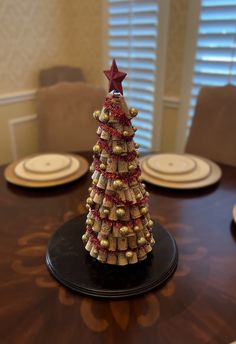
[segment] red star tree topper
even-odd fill
[[[114,90],[122,94],[123,94],[122,82],[126,76],[128,74],[121,71],[119,71],[116,62],[114,58],[110,70],[105,70],[104,73],[108,79],[109,81],[109,92],[113,91]]]

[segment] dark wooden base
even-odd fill
[[[82,215],[71,220],[62,225],[54,234],[49,242],[46,254],[46,264],[53,276],[61,283],[72,290],[91,296],[114,299],[133,296],[144,293],[159,286],[167,280],[174,272],[177,266],[178,257],[176,244],[171,234],[164,229],[161,225],[155,223],[153,231],[156,242],[151,253],[149,253],[147,259],[136,264],[124,266],[115,266],[101,263],[91,257],[84,247],[81,237],[85,230],[85,225],[86,215]]]

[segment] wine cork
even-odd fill
[[[148,242],[147,246],[146,244],[144,248],[146,252],[147,253],[148,253],[152,251],[152,248],[150,244]]]
[[[141,214],[138,206],[133,205],[130,209],[130,213],[132,218],[135,219],[139,218],[140,216],[141,218]]]
[[[108,159],[107,160],[107,167],[106,171],[110,173],[114,173],[117,172],[117,160],[115,159],[110,158]]]
[[[93,231],[98,232],[100,231],[101,225],[101,220],[95,220],[93,226],[92,227]]]
[[[102,131],[102,128],[99,126],[97,130],[97,135],[98,133],[99,137]]]
[[[107,252],[104,250],[99,250],[98,256],[97,259],[103,263],[105,263],[107,259]]]
[[[138,249],[138,254],[137,252],[138,258],[138,260],[142,260],[146,258],[146,252],[144,248],[142,247]]]
[[[103,195],[100,193],[95,193],[94,197],[93,198],[94,203],[98,204],[102,204],[103,200]]]
[[[129,264],[134,264],[138,262],[137,253],[135,252],[133,252],[133,256],[130,258],[129,259]]]
[[[102,175],[101,174],[98,180],[97,186],[102,189],[105,189],[107,184],[107,179]]]
[[[92,244],[91,239],[89,239],[86,244],[85,249],[88,251],[90,251],[92,247]]]
[[[97,258],[98,254],[98,251],[95,246],[92,246],[90,253],[91,256],[95,258]]]
[[[113,182],[110,178],[107,183],[106,190],[110,191],[114,191]]]
[[[130,152],[135,151],[135,146],[133,141],[128,141],[127,144],[127,151]]]
[[[100,137],[105,140],[109,140],[111,135],[106,131],[104,130],[102,130]]]
[[[117,221],[116,208],[116,206],[113,206],[110,211],[109,216],[109,220],[113,221]]]
[[[118,172],[120,173],[124,173],[128,172],[128,163],[126,161],[120,160],[118,162]]]
[[[128,261],[124,253],[118,253],[118,265],[123,266],[128,264]]]
[[[120,237],[117,239],[118,243],[118,249],[122,251],[127,250],[128,246],[128,242],[127,238],[123,237]]]
[[[111,235],[110,234],[108,239],[109,241],[109,251],[116,251],[117,245],[117,239]]]
[[[117,258],[116,254],[112,253],[108,253],[107,259],[107,263],[112,265],[116,265],[117,263]]]
[[[132,236],[128,237],[128,245],[130,249],[136,249],[137,247],[137,241],[136,236]]]

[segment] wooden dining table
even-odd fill
[[[150,211],[154,219],[171,232],[177,242],[179,254],[178,268],[172,277],[161,287],[138,297],[119,300],[106,300],[93,298],[72,292],[61,285],[52,277],[45,265],[45,252],[48,240],[61,224],[70,219],[86,212],[85,203],[91,181],[89,173],[77,181],[59,187],[43,189],[29,189],[8,184],[4,178],[4,166],[0,166],[0,343],[36,344],[49,343],[148,343],[189,344],[193,343],[228,344],[236,340],[236,227],[232,220],[232,209],[236,201],[236,168],[220,164],[223,174],[219,183],[206,188],[194,190],[170,190],[146,184],[150,195]],[[80,153],[91,161],[92,157],[90,153]]]

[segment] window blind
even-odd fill
[[[192,120],[197,97],[199,91],[202,86],[221,86],[229,83],[236,84],[236,0],[201,0],[201,7],[199,20],[198,35],[196,45],[196,49],[194,65],[194,72],[192,82],[192,89],[188,115],[188,122],[187,124],[188,130],[191,126]]]
[[[139,143],[143,150],[150,150],[152,145],[153,126],[154,104],[156,76],[157,45],[158,27],[158,9],[159,11],[158,1],[148,0],[108,0],[108,14],[109,12],[108,22],[109,26],[108,31],[108,49],[110,64],[114,57],[117,62],[118,68],[128,73],[128,77],[123,81],[124,94],[126,98],[128,105],[136,107],[140,114],[133,120],[133,124],[139,129],[136,133],[136,142]]]

